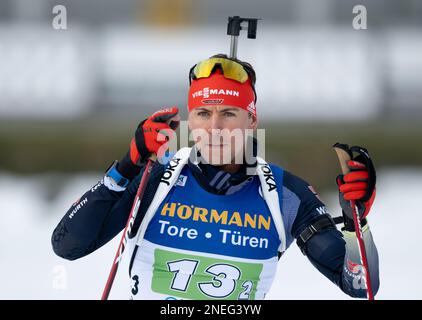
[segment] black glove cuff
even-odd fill
[[[128,179],[131,180],[140,173],[141,168],[138,166],[133,164],[130,158],[130,151],[128,151],[126,155],[120,160],[116,167],[119,173]]]

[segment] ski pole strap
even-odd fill
[[[340,224],[344,223],[344,217],[342,216],[338,216],[333,218],[332,218],[335,224]]]
[[[327,214],[325,214],[320,217],[317,220],[307,227],[302,231],[297,239],[297,244],[304,255],[306,255],[305,248],[305,244],[316,234],[325,229],[327,229],[336,228],[336,224],[331,216]]]
[[[343,214],[343,216],[339,216],[332,218],[332,219],[336,225],[339,224],[344,224],[344,227],[340,229],[342,231],[346,230],[351,232],[355,231],[354,227],[354,223],[352,219],[349,218]],[[361,227],[364,227],[367,223],[367,221],[365,217],[364,219],[360,220]]]

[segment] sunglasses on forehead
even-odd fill
[[[217,69],[220,69],[222,73],[225,78],[237,81],[240,83],[245,83],[249,78],[253,87],[255,86],[256,76],[255,78],[255,73],[251,67],[248,64],[239,62],[228,58],[218,57],[212,57],[208,59],[203,61],[202,61],[195,65],[191,68],[189,73],[189,77],[190,85],[192,80],[210,77]]]

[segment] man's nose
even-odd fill
[[[208,129],[209,133],[219,133],[220,130],[223,129],[221,120],[218,114],[214,113],[211,117]]]

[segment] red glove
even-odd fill
[[[349,231],[354,231],[354,226],[351,202],[349,201],[353,200],[357,208],[357,213],[361,221],[362,226],[366,224],[366,217],[369,213],[375,198],[376,192],[375,186],[376,184],[376,174],[374,165],[369,155],[368,151],[364,148],[356,146],[348,148],[348,145],[342,144],[336,144],[334,145],[346,151],[352,160],[347,161],[347,165],[350,171],[346,174],[337,176],[336,180],[339,190],[339,200],[343,213],[345,229]],[[354,153],[359,154],[354,158]]]
[[[369,190],[369,183],[368,185],[369,174],[368,170],[364,164],[354,160],[349,160],[347,163],[351,171],[344,175],[337,176],[337,184],[342,195],[340,202],[344,211],[350,211],[350,215],[347,215],[352,218],[349,200],[355,200],[359,210],[359,215],[361,219],[364,219],[368,214],[374,201],[376,193],[375,185],[372,190]],[[371,193],[370,197],[365,201],[364,199],[367,193]]]
[[[179,111],[177,107],[172,107],[157,111],[152,116],[141,122],[136,131],[134,138],[132,138],[130,146],[130,156],[132,163],[136,165],[143,162],[153,153],[157,154],[157,156],[162,157],[169,140],[175,136],[175,131],[179,125],[180,119],[178,113]]]
[[[151,116],[140,123],[130,144],[130,148],[127,154],[119,163],[118,170],[121,174],[130,179],[134,177],[140,170],[139,166],[147,160],[153,152],[159,157],[163,156],[168,147],[169,140],[175,136],[175,132],[180,122],[179,110],[175,106],[157,111]]]

